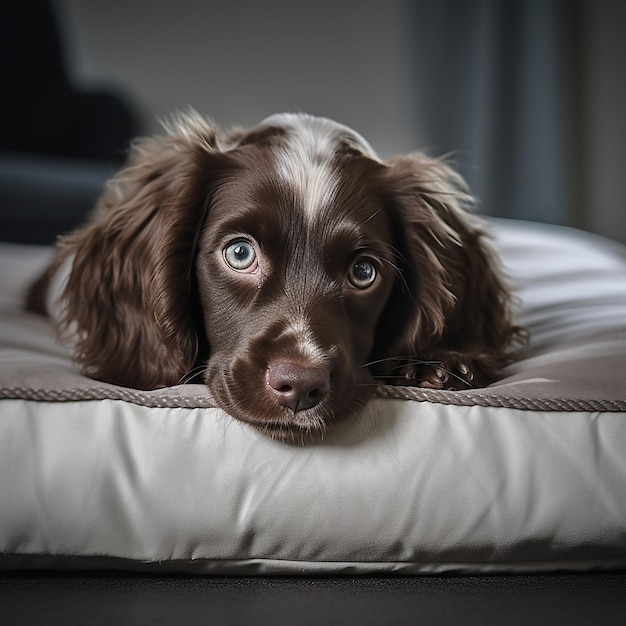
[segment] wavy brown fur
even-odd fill
[[[225,134],[194,112],[173,119],[165,135],[139,140],[133,146],[126,167],[109,182],[90,222],[62,240],[55,268],[71,258],[74,264],[64,291],[62,327],[74,333],[75,359],[90,377],[144,390],[177,384],[198,368],[222,407],[236,417],[260,425],[273,436],[290,439],[296,433],[321,432],[330,421],[362,408],[374,387],[374,381],[449,389],[486,385],[498,377],[523,333],[512,320],[510,295],[484,231],[484,223],[467,212],[473,203],[460,176],[444,162],[416,153],[381,162],[360,136],[325,119],[286,115],[255,129]],[[263,264],[258,275],[233,270],[224,264],[222,231],[250,240]],[[377,282],[369,289],[355,289],[344,277],[362,253],[378,267]],[[292,402],[290,386],[311,386],[320,399]],[[300,190],[306,188],[322,204],[309,207]],[[286,170],[284,158],[301,160]]]

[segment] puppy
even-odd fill
[[[276,438],[297,441],[321,435],[330,424],[361,410],[379,383],[413,385],[437,389],[462,389],[490,384],[509,361],[520,330],[512,321],[509,295],[480,220],[466,212],[473,203],[461,178],[445,163],[417,153],[382,162],[362,135],[329,119],[297,114],[273,115],[254,128],[225,133],[193,111],[173,117],[164,135],[135,141],[126,167],[109,182],[89,223],[62,239],[55,267],[71,266],[61,298],[63,328],[72,330],[75,359],[89,377],[138,389],[153,389],[190,381],[199,374],[222,409]]]

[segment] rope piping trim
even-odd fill
[[[534,411],[605,412],[626,412],[626,401],[612,400],[512,397],[478,392],[474,393],[428,390],[418,388],[382,385],[377,388],[376,397],[386,399],[394,399],[455,406],[472,406],[505,408]],[[210,394],[188,395],[158,392],[148,393],[126,388],[95,386],[87,388],[48,389],[13,387],[0,388],[0,399],[11,399],[44,402],[64,402],[114,400],[122,401],[150,408],[216,408],[216,404]]]

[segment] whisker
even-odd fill
[[[403,272],[400,267],[393,262],[387,259],[382,258],[381,260],[392,268],[397,275],[402,285],[405,292],[409,293],[409,287]]]
[[[469,389],[473,388],[471,383],[463,378],[459,375],[448,369],[441,366],[439,366],[440,368],[450,376],[460,382],[464,384]]]
[[[379,380],[379,378],[385,378],[383,377],[377,377],[374,382],[368,383],[357,383],[356,382],[355,387],[362,388],[374,388],[378,387],[376,380]],[[388,378],[394,379],[398,377],[389,376]]]
[[[383,209],[381,206],[379,209],[375,211],[372,215],[365,220],[365,224],[366,223],[370,221],[376,217]]]
[[[359,367],[363,368],[382,363],[396,361],[401,361],[403,365],[407,364],[412,365],[431,365],[436,366],[441,364],[441,362],[436,360],[429,360],[421,359],[405,356],[394,356],[392,357],[387,357],[380,359],[372,361],[366,363]]]
[[[367,401],[357,398],[353,398],[350,402],[347,407],[346,407],[350,414],[350,416],[354,416],[361,412],[367,405]]]
[[[368,362],[361,366],[363,369],[377,364],[397,361],[401,362],[393,370],[399,370],[406,366],[426,366],[435,367],[443,371],[450,377],[461,383],[470,389],[473,388],[472,384],[460,375],[445,367],[441,361],[437,360],[428,360],[409,357],[398,356],[396,357],[388,357]],[[387,375],[379,375],[375,376],[376,380],[395,380],[399,377],[392,374]],[[408,381],[419,381],[421,377],[415,376],[403,376]]]
[[[390,244],[387,244],[387,248],[393,253],[393,256],[397,258],[406,264],[408,264],[407,258],[405,256],[400,249]]]
[[[189,383],[195,378],[204,372],[206,368],[203,364],[195,367],[190,370],[180,378],[176,384],[180,385]]]

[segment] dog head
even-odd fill
[[[76,357],[91,377],[143,389],[177,384],[198,370],[222,409],[276,437],[295,440],[323,432],[329,424],[362,409],[379,381],[443,388],[488,383],[509,358],[509,344],[517,331],[510,321],[509,298],[479,222],[464,210],[471,201],[460,178],[445,163],[417,154],[382,162],[359,133],[327,119],[288,114],[272,116],[253,129],[224,133],[196,114],[190,113],[172,121],[165,136],[140,140],[133,146],[128,165],[109,184],[90,223],[65,239],[61,257],[73,255],[73,268],[65,290],[65,322],[77,328]]]

